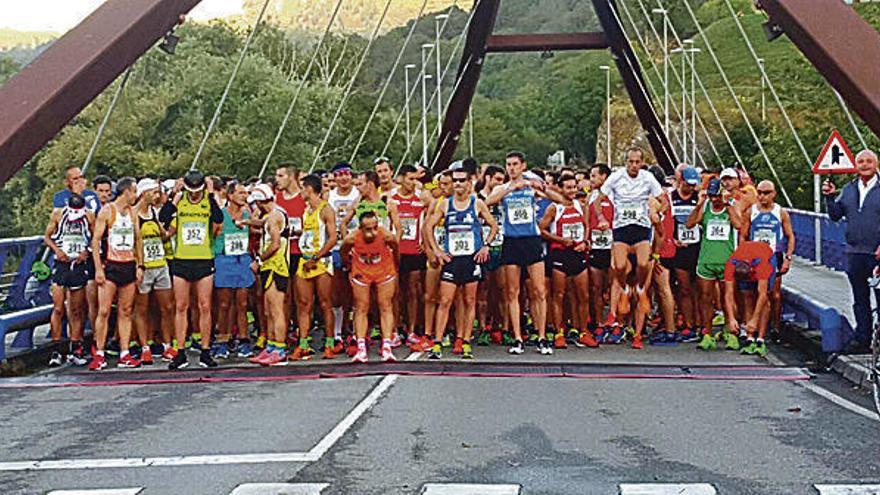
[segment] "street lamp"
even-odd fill
[[[404,68],[405,70],[405,103],[404,101],[405,109],[406,127],[407,145],[406,151],[408,155],[411,150],[411,124],[410,101],[410,70],[417,68],[416,64],[406,64]]]
[[[670,53],[675,54],[682,53],[682,67],[681,90],[682,94],[681,127],[681,141],[682,159],[686,161],[688,156],[687,139],[688,132],[687,103],[686,99],[687,93],[687,58],[686,49],[683,47],[678,47],[673,49]],[[685,43],[690,40],[684,40]]]
[[[762,122],[766,122],[766,107],[765,90],[764,67],[765,58],[759,58],[758,61],[761,71],[761,108]]]
[[[605,72],[606,80],[606,160],[609,167],[612,165],[611,154],[611,125],[610,106],[611,102],[610,95],[610,66],[606,65],[603,65],[598,68]]]
[[[440,14],[435,16],[435,49],[436,67],[437,113],[437,128],[438,138],[440,138],[442,121],[442,105],[441,90],[442,80],[441,75],[440,34],[441,23],[445,23],[449,16],[448,14]]]
[[[663,58],[664,74],[663,78],[664,96],[664,132],[668,134],[669,130],[669,102],[670,98],[669,87],[669,62],[668,39],[668,10],[661,8],[654,8],[651,13],[663,16]]]
[[[427,71],[427,57],[426,50],[432,49],[435,45],[428,43],[422,45],[421,59],[422,63],[422,79],[421,83],[422,95],[422,117],[421,121],[422,125],[422,142],[423,146],[422,153],[422,160],[423,166],[427,167],[428,158],[427,137],[427,107],[428,103],[426,82],[431,76]]]

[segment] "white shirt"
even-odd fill
[[[663,189],[651,173],[641,169],[635,178],[631,177],[624,168],[612,173],[601,187],[601,192],[611,200],[615,207],[614,224],[615,228],[635,224],[644,227],[650,227],[650,220],[648,214],[648,199],[663,195]]]
[[[858,185],[859,197],[859,209],[861,210],[866,197],[868,193],[871,189],[877,185],[878,181],[877,173],[866,183],[860,178],[857,181]]]

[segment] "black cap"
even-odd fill
[[[191,192],[196,192],[204,189],[205,185],[205,177],[203,173],[197,170],[191,170],[186,173],[183,180],[185,188]]]
[[[80,209],[85,207],[85,200],[83,196],[78,194],[72,194],[69,198],[67,202],[67,206],[72,209]]]

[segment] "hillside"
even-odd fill
[[[32,47],[43,43],[58,36],[58,34],[53,32],[27,31],[22,31],[6,28],[0,28],[0,51],[16,47]]]

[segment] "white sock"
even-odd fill
[[[340,305],[332,308],[334,316],[334,339],[341,339],[342,328],[343,320],[343,309]]]
[[[127,350],[121,350],[120,353],[120,359],[122,359],[129,355],[129,351]]]

